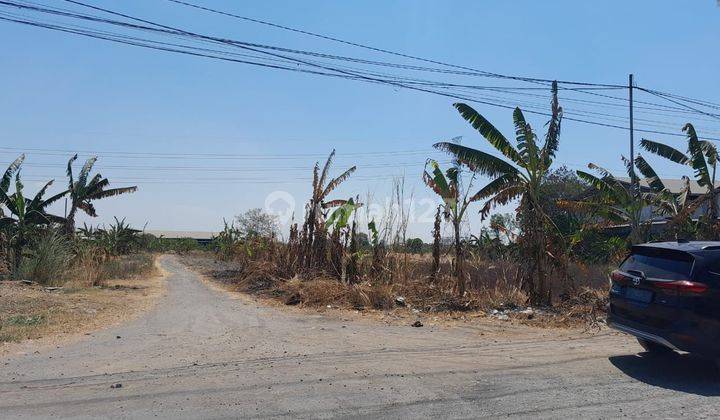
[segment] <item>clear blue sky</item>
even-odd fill
[[[298,199],[298,212],[310,188],[298,180],[308,178],[315,158],[337,148],[336,171],[357,163],[358,174],[338,191],[336,198],[373,191],[379,201],[387,195],[390,181],[378,178],[404,172],[416,197],[432,197],[418,180],[426,156],[439,156],[430,149],[434,142],[462,135],[464,144],[490,150],[477,133],[473,132],[452,107],[452,99],[389,87],[175,55],[0,22],[0,81],[0,147],[21,148],[239,155],[281,155],[284,159],[135,159],[101,154],[96,168],[119,186],[141,177],[139,193],[98,203],[99,223],[125,216],[134,226],[178,230],[217,230],[222,219],[262,205],[272,191],[287,191]],[[393,50],[500,73],[605,83],[627,83],[627,73],[634,73],[638,85],[712,101],[720,101],[718,42],[720,38],[720,8],[713,0],[675,1],[486,1],[482,2],[380,1],[257,2],[210,0],[193,0],[208,6]],[[205,14],[160,0],[86,0],[94,4],[203,33],[261,43],[392,61],[396,59],[251,23]],[[565,122],[558,159],[575,169],[592,161],[619,171],[619,154],[627,154],[627,132]],[[29,189],[36,190],[39,178],[55,177],[61,185],[68,155],[28,151],[28,164],[24,171]],[[479,105],[475,108],[512,137],[511,112]],[[155,166],[244,168],[242,172],[206,172],[186,169],[146,170]],[[653,159],[660,173],[674,177],[684,173],[683,169]],[[360,153],[426,149],[427,154],[352,155]],[[682,119],[657,116],[645,117],[664,121],[680,133]],[[410,231],[426,238],[430,225],[415,224]],[[720,131],[720,123],[709,120],[696,125]],[[7,163],[19,152],[3,149],[0,154]],[[652,136],[682,148],[682,139]],[[217,180],[224,177],[263,179],[264,182]],[[529,117],[540,131],[547,118]],[[499,81],[478,79],[477,84],[497,85]],[[70,7],[59,1],[44,1],[37,2]],[[626,109],[609,110],[624,117]],[[642,99],[662,102],[646,95]]]

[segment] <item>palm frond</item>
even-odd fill
[[[0,183],[0,187],[4,192],[8,192],[13,175],[18,171],[22,164],[25,158],[25,154],[22,154],[17,158],[9,165],[4,174]]]
[[[641,173],[652,190],[657,193],[666,189],[664,184],[655,171],[651,166],[642,156],[638,155],[635,159],[635,164],[638,169]]]
[[[605,168],[593,163],[590,163],[587,165],[589,169],[592,169],[598,172],[602,175],[603,179],[607,179],[611,178],[614,179],[614,175],[612,175],[612,173],[606,169]]]
[[[558,90],[557,81],[552,82],[551,119],[548,123],[548,128],[546,133],[545,142],[540,154],[545,168],[549,168],[558,148],[561,129],[561,123],[563,114],[563,110],[559,105],[557,94]]]
[[[688,149],[691,160],[691,166],[695,173],[696,179],[699,185],[709,188],[713,188],[709,170],[703,147],[699,140],[692,124],[688,123],[683,127],[683,131],[686,133],[688,140]]]
[[[87,182],[86,187],[87,189],[91,189],[99,183],[104,179],[100,173],[97,173]]]
[[[616,184],[611,182],[616,179],[610,175],[610,177],[599,178],[587,172],[578,170],[576,172],[579,178],[587,183],[596,190],[602,194],[605,198],[609,198],[612,202],[625,201],[626,199],[625,194],[622,193]]]
[[[468,167],[472,171],[494,178],[509,173],[520,174],[516,167],[497,157],[479,150],[456,144],[447,142],[442,142],[433,145],[436,149],[445,151],[451,154],[460,162]]]
[[[322,204],[322,208],[325,209],[337,207],[341,206],[347,203],[348,200],[341,199],[337,199],[335,200],[331,200],[327,202],[323,202]]]
[[[513,112],[513,121],[515,128],[517,149],[524,162],[530,163],[531,156],[537,155],[537,148],[533,138],[534,136],[531,129],[519,107],[516,107]]]
[[[691,191],[690,179],[686,176],[683,176],[682,179],[684,185],[681,191],[676,200],[677,204],[681,207],[685,207],[687,203],[688,198],[690,197]]]
[[[670,146],[657,142],[645,139],[641,139],[640,146],[644,149],[659,156],[663,157],[681,165],[686,165],[690,162],[690,158],[678,150]]]
[[[88,158],[82,168],[79,174],[78,179],[78,185],[83,189],[86,185],[88,176],[97,159],[96,155]]]
[[[318,199],[322,200],[339,185],[352,175],[352,173],[356,171],[356,166],[353,166],[347,170],[343,173],[329,182]]]
[[[40,208],[40,204],[42,203],[42,199],[45,193],[49,187],[53,184],[54,180],[50,180],[40,189],[30,203],[28,207],[30,209]]]
[[[40,203],[40,208],[44,210],[45,209],[52,204],[62,198],[70,192],[69,190],[65,190],[45,200]]]
[[[87,214],[88,215],[92,217],[97,217],[97,214],[95,209],[93,205],[88,201],[79,202],[77,207]]]
[[[718,159],[718,153],[717,148],[713,142],[706,140],[700,140],[700,143],[703,150],[707,159],[709,165],[713,166],[717,163]]]
[[[76,153],[75,155],[70,158],[67,164],[67,168],[66,173],[69,180],[69,190],[73,191],[74,187],[74,181],[73,177],[72,164],[77,160],[78,156]]]
[[[329,170],[329,169],[332,164],[333,159],[335,155],[335,149],[333,149],[328,157],[324,166],[320,177],[318,183],[321,187],[325,184]]]
[[[628,176],[631,180],[631,182],[634,182],[637,175],[635,174],[634,167],[634,162],[630,159],[627,158],[623,155],[621,155],[621,159],[625,167],[626,172]]]
[[[130,187],[124,187],[105,190],[101,190],[86,196],[86,200],[96,200],[128,193],[137,192],[137,186],[132,186]]]
[[[320,201],[318,197],[319,197],[321,191],[321,187],[319,184],[319,162],[316,162],[313,168],[313,179],[312,183],[313,191],[313,200]]]
[[[485,203],[480,211],[481,216],[481,220],[485,220],[492,209],[498,206],[504,205],[522,196],[524,192],[523,186],[513,185],[499,191],[491,198],[487,201]]]
[[[443,198],[448,196],[450,191],[450,187],[445,176],[439,167],[439,164],[435,161],[430,159],[426,162],[426,166],[429,165],[432,167],[432,175],[425,170],[423,174],[423,182],[438,195]]]
[[[460,113],[463,118],[467,121],[492,145],[505,156],[519,166],[525,167],[526,163],[519,153],[501,133],[486,119],[469,105],[462,103],[457,103],[453,105]]]
[[[512,185],[516,184],[519,179],[512,174],[505,174],[495,179],[486,185],[482,188],[469,199],[468,202],[473,202],[484,199],[496,194]]]

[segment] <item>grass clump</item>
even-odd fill
[[[27,326],[38,325],[46,321],[45,315],[39,314],[37,315],[33,315],[29,316],[23,315],[18,315],[10,317],[5,323],[9,325],[22,326]]]
[[[23,279],[30,279],[41,284],[49,286],[61,286],[66,281],[66,274],[72,258],[72,251],[70,242],[64,236],[53,229],[43,233],[36,241],[31,253],[25,258],[24,258],[20,267],[20,277]]]
[[[151,254],[143,253],[135,254],[121,256],[107,260],[101,267],[99,275],[101,279],[105,280],[116,279],[129,279],[149,274],[153,272],[155,268],[154,262],[154,258]]]

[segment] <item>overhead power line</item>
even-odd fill
[[[265,20],[258,19],[200,5],[192,2],[181,0],[166,0],[170,2],[203,11],[259,24],[343,44],[382,53],[423,62],[487,74],[491,76],[516,80],[550,83],[554,81],[564,84],[621,89],[627,89],[626,85],[596,83],[562,80],[558,80],[506,75],[479,70],[473,68],[417,56],[350,41],[339,38],[275,23]],[[716,103],[665,93],[654,91],[656,93],[704,106],[720,109],[720,103]],[[626,98],[611,97],[615,99],[626,100]],[[80,3],[74,0],[65,0],[74,3]],[[607,95],[597,94],[601,96],[612,97]],[[637,103],[647,103],[642,100]]]
[[[506,94],[513,91],[517,94],[534,95],[512,87],[492,87],[432,81],[384,74],[346,67],[333,66],[263,50],[282,51],[312,55],[323,58],[352,60],[361,63],[377,65],[381,64],[414,70],[451,72],[446,70],[367,60],[358,60],[346,57],[288,49],[198,34],[74,0],[64,0],[68,3],[151,25],[147,26],[77,13],[68,9],[50,8],[34,5],[29,2],[0,1],[0,5],[8,6],[75,19],[80,19],[100,24],[106,24],[175,37],[187,37],[202,42],[208,42],[251,51],[256,55],[234,53],[226,51],[140,38],[83,28],[49,24],[30,20],[26,18],[6,17],[0,19],[129,45],[205,58],[228,61],[290,71],[297,71],[324,76],[328,76],[388,85],[511,110],[523,103],[514,99],[504,99],[489,95],[479,96],[475,93],[459,92],[465,90],[495,91]],[[584,110],[573,110],[566,107],[565,120],[624,130],[630,129],[622,124],[626,117]],[[519,78],[411,56],[407,56],[436,64],[463,69],[465,75],[486,75],[490,77],[500,76],[516,80],[546,83],[550,79]],[[707,113],[681,103],[681,107],[666,105],[643,101],[636,101],[649,105],[647,109],[666,112],[682,112],[716,117],[715,113]],[[625,102],[625,98],[588,91],[591,87],[617,88],[622,86],[566,81],[561,83],[591,85],[587,87],[566,87],[567,90]],[[653,126],[672,127],[661,122],[646,119],[641,123],[648,128],[640,128],[635,131],[646,133],[682,137],[680,133],[654,129]],[[526,112],[538,115],[550,116],[547,112],[539,111],[543,105],[525,105]],[[273,61],[280,65],[235,58],[239,56],[249,57],[255,60]],[[298,64],[315,69],[299,68]],[[720,140],[712,137],[703,137],[710,140]],[[538,87],[524,89],[535,91]],[[582,101],[574,98],[569,100]]]
[[[677,100],[673,99],[670,95],[649,89],[643,88],[637,88],[650,94],[664,99],[668,101],[679,105],[683,107],[698,113],[715,118],[720,120],[720,115],[703,111]]]
[[[310,73],[329,76],[342,77],[390,85],[448,97],[456,99],[508,109],[515,109],[514,104],[504,105],[491,100],[486,100],[473,96],[450,93],[409,85],[407,83],[367,76],[354,72],[350,72],[281,55],[243,46],[241,41],[228,40],[196,34],[179,29],[123,14],[72,0],[65,0],[69,2],[152,25],[163,28],[159,30],[154,28],[73,13],[53,11],[49,12],[97,22],[107,23],[139,29],[154,31],[175,35],[183,34],[219,43],[227,44],[260,53],[326,70],[325,72],[303,69],[291,69],[294,71],[299,70]],[[14,21],[48,28],[132,45],[217,59],[264,66],[277,69],[290,70],[287,66],[270,65],[225,57],[220,57],[189,51],[184,51],[166,47],[136,42],[121,38],[110,38],[101,34],[86,32],[24,20],[16,19]],[[567,117],[566,120],[601,126],[627,130],[627,127],[616,124],[605,123],[583,118]],[[664,134],[674,136],[682,136],[682,134],[665,132],[661,130],[640,129],[637,131],[658,134]],[[45,12],[49,10],[33,6],[20,5],[20,7],[28,7],[33,10]],[[546,116],[550,116],[547,112],[528,110],[525,112]],[[17,2],[9,2],[5,1],[0,4],[10,4],[17,5]],[[326,72],[339,72],[341,74],[328,73]]]
[[[265,21],[218,10],[179,0],[167,0],[174,3],[213,13],[256,23],[310,36],[331,41],[386,54],[433,64],[485,74],[489,76],[500,78],[532,82],[552,83],[555,80],[518,76],[506,75],[480,70],[465,66],[425,58],[408,54],[401,53],[385,49],[348,41],[338,38],[298,29]],[[610,84],[606,84],[560,80],[556,80],[559,83],[585,86],[589,86],[619,88],[625,88],[625,86]],[[65,0],[76,4],[83,4],[74,0]]]

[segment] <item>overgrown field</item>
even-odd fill
[[[640,145],[645,151],[683,166],[693,177],[682,177],[681,189],[667,187],[643,156],[621,157],[629,182],[594,163],[588,163],[589,172],[552,166],[559,149],[563,110],[559,103],[557,82],[551,84],[550,118],[543,136],[536,132],[519,107],[513,110],[514,143],[468,103],[453,104],[459,113],[495,150],[490,154],[469,142],[444,141],[432,145],[452,158],[450,164],[427,158],[421,181],[438,197],[433,224],[425,220],[432,243],[407,236],[411,215],[413,193],[406,194],[404,178],[395,178],[384,213],[374,212],[371,191],[362,203],[360,195],[330,197],[358,169],[352,165],[335,177],[329,176],[335,153],[331,152],[324,165],[314,164],[311,189],[302,219],[290,225],[288,237],[281,240],[274,218],[255,208],[225,226],[212,243],[213,253],[197,254],[187,258],[188,263],[238,290],[294,305],[389,310],[399,308],[417,313],[484,312],[505,320],[515,316],[534,322],[557,323],[577,322],[595,324],[604,317],[609,271],[617,267],[635,244],[656,240],[720,239],[718,189],[715,179],[718,160],[717,146],[699,137],[691,123],[684,125],[688,153],[658,142],[643,139]],[[480,221],[490,220],[478,231],[468,231],[468,219],[479,213]],[[512,204],[515,212],[501,215],[496,208]]]
[[[287,277],[267,255],[256,260],[218,258],[218,254],[208,251],[196,251],[180,255],[184,263],[231,290],[287,305],[319,309],[333,308],[360,311],[377,311],[392,312],[412,320],[430,316],[457,318],[465,316],[487,316],[505,320],[513,319],[539,326],[566,326],[577,325],[594,327],[603,322],[607,291],[607,268],[603,266],[573,266],[580,280],[573,295],[564,297],[562,303],[551,307],[528,307],[528,296],[518,287],[516,262],[472,260],[469,266],[469,285],[462,298],[454,292],[455,280],[451,274],[439,274],[434,281],[431,277],[432,262],[430,255],[393,254],[389,257],[395,266],[396,274],[384,280],[380,277],[352,283],[342,282],[331,276],[319,274],[311,278]],[[450,259],[444,258],[440,273],[450,273],[452,268]]]
[[[69,273],[61,286],[50,286],[28,281],[0,281],[0,342],[11,342],[77,332],[113,324],[130,316],[150,304],[151,298],[161,291],[160,277],[154,262],[154,256],[146,252],[109,259],[93,269],[97,273],[92,275],[91,282],[100,285],[93,286],[89,283],[88,276],[80,276],[73,278]],[[47,284],[59,284],[56,280]]]

